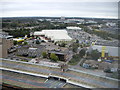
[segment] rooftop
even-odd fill
[[[9,33],[1,32],[0,33],[0,38],[6,38],[7,39],[12,38],[14,37],[7,34]]]
[[[49,51],[49,53],[53,53],[63,55],[67,54],[64,52],[53,51]]]
[[[71,27],[67,27],[65,28],[70,29],[81,30],[81,28],[80,27],[76,27],[70,26]]]
[[[66,41],[71,41],[72,39],[68,34],[66,30],[43,30],[39,32],[34,32],[34,35],[44,35],[49,38],[51,38],[51,40],[59,41],[63,40],[64,41],[68,40]]]
[[[98,41],[94,44],[96,45],[109,46],[120,47],[119,41],[118,40],[112,41],[104,40],[100,40],[102,41]]]

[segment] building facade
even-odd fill
[[[8,49],[9,49],[14,46],[13,43],[13,37],[6,34],[0,34],[0,51],[1,55],[0,53],[0,58],[6,58],[8,55]]]
[[[120,50],[119,46],[120,48],[119,43],[118,41],[110,41],[104,40],[102,41],[98,41],[94,43],[96,44],[91,45],[90,49],[92,50],[96,50],[97,49],[100,53],[101,51],[101,57],[114,57],[119,58],[120,57],[119,54],[119,50]]]

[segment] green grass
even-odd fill
[[[80,62],[78,61],[74,62],[70,62],[67,64],[72,65],[76,65]]]
[[[79,59],[77,60],[72,58],[68,63],[70,65],[77,65],[78,64],[80,60]]]

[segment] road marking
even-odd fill
[[[57,83],[57,81],[56,81],[54,82],[53,82],[51,86],[50,87],[50,88],[54,87],[55,83]]]
[[[48,79],[44,82],[45,84],[48,80]]]

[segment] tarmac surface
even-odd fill
[[[3,70],[1,71],[3,72],[1,76],[0,74],[0,78],[4,79],[3,80],[3,83],[5,83],[5,81],[10,82],[20,83],[31,87],[33,86],[37,88],[62,88],[65,84],[66,86],[66,82],[64,81],[59,80],[55,78],[48,78],[50,79],[43,78],[46,80],[44,82],[40,80],[41,78],[42,77],[31,76],[33,75],[22,74],[14,72]],[[40,78],[37,80],[33,80],[36,78]],[[80,88],[82,88],[81,86]]]
[[[51,70],[45,69],[41,68],[43,69],[35,67],[29,67],[25,65],[21,64],[17,64],[8,62],[2,62],[2,64],[0,66],[7,66],[7,67],[19,69],[24,70],[31,71],[40,72],[44,73],[49,74],[51,73],[57,75],[55,74],[60,75],[64,77],[68,77],[71,78],[75,80],[78,80],[86,82],[90,84],[92,83],[93,84],[99,86],[110,88],[116,88],[119,86],[108,83],[96,80],[92,80],[94,79],[88,77],[80,76],[73,74],[64,72],[63,74],[63,72]],[[44,87],[44,84],[40,84],[36,83],[36,85],[43,85]],[[6,78],[8,77],[3,76]]]

